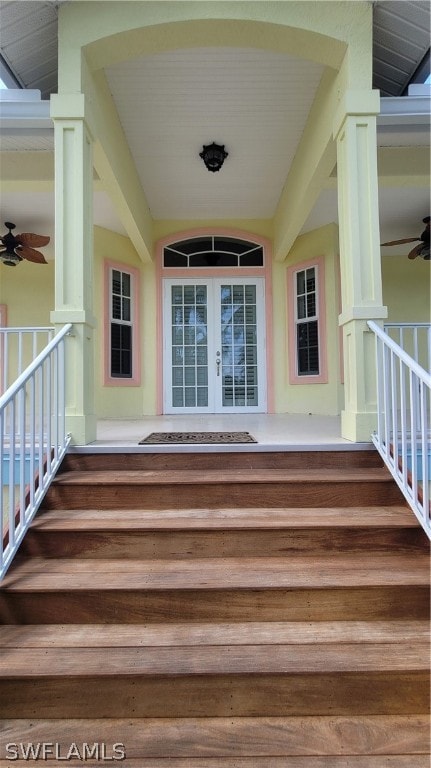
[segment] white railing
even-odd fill
[[[15,381],[0,397],[0,471],[2,490],[0,501],[0,514],[2,541],[0,552],[0,580],[4,576],[56,472],[70,442],[70,437],[65,430],[65,356],[64,352],[65,338],[72,326],[68,323],[20,374]]]
[[[377,381],[377,428],[372,437],[374,444],[385,462],[428,536],[431,540],[430,489],[430,462],[431,446],[430,433],[431,375],[378,325],[373,321],[369,321],[368,326],[374,332],[376,339]]]
[[[18,377],[54,337],[56,330],[52,327],[0,327],[0,394],[6,391],[8,387],[14,383]]]
[[[423,368],[427,371],[431,371],[431,323],[384,323],[384,331],[411,357]]]

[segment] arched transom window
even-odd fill
[[[172,243],[164,247],[163,254],[163,264],[164,268],[227,267],[263,267],[264,261],[263,246],[249,241],[232,237],[213,235],[205,235],[191,238]]]

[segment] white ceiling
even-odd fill
[[[164,53],[120,64],[107,70],[108,83],[153,217],[157,219],[224,218],[269,218],[273,216],[323,71],[320,65],[273,52],[251,49],[205,48]],[[224,145],[229,155],[219,173],[208,172],[199,154],[203,145],[214,142]]]

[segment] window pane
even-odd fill
[[[184,403],[183,396],[183,389],[178,387],[173,387],[172,393],[173,405],[175,407],[183,407]]]
[[[122,303],[122,320],[130,322],[131,318],[131,302],[129,298],[123,298]]]
[[[214,237],[215,244],[215,248],[227,253],[242,254],[250,250],[253,246],[253,244],[246,241],[234,238],[224,237]]]
[[[245,303],[248,304],[256,304],[256,286],[254,285],[246,285],[245,288]]]
[[[184,286],[184,304],[194,304],[195,302],[195,287],[193,286]]]
[[[306,317],[305,302],[305,296],[299,296],[297,299],[297,317],[298,319],[302,319]]]
[[[179,367],[174,366],[172,370],[172,382],[174,386],[182,386],[183,384],[183,369]]]
[[[305,273],[306,272],[302,271],[296,274],[297,292],[297,294],[303,294],[305,291]]]
[[[169,249],[165,249],[164,254],[164,267],[169,268],[184,267],[188,266],[187,256],[171,252]]]
[[[233,267],[238,266],[238,257],[235,255],[219,253],[219,252],[191,255],[189,258],[189,267]]]
[[[132,328],[128,325],[121,325],[117,323],[111,323],[111,376],[121,378],[132,377]]]
[[[196,286],[196,304],[202,304],[206,305],[206,286],[205,286],[200,285]]]
[[[113,295],[112,298],[112,318],[115,319],[121,319],[121,300],[120,296]]]
[[[234,285],[233,288],[233,303],[236,304],[243,304],[244,302],[244,286],[242,285]]]
[[[196,394],[195,387],[185,387],[184,392],[184,398],[185,406],[188,407],[195,407],[196,405]]]
[[[187,367],[184,369],[185,379],[185,384],[191,386],[191,385],[195,385],[196,382],[195,377],[195,368],[193,367]]]
[[[316,320],[311,322],[301,323],[297,325],[297,347],[298,369],[298,375],[319,375],[319,360],[318,337],[318,324]]]
[[[307,296],[307,317],[312,317],[316,315],[316,298],[315,293],[312,293]]]
[[[172,304],[178,305],[183,303],[183,290],[182,286],[173,286],[172,289]]]
[[[112,291],[115,293],[120,294],[121,292],[121,273],[117,270],[113,270],[112,273]]]
[[[130,297],[131,293],[130,292],[130,274],[123,272],[122,275],[122,291],[124,296]]]
[[[221,287],[221,303],[224,304],[230,304],[231,302],[231,288],[232,287],[225,285]]]
[[[307,292],[310,292],[315,290],[315,269],[313,268],[309,268],[306,272],[306,284]]]
[[[263,249],[264,248],[260,247],[248,253],[240,256],[240,266],[242,267],[263,266]]]
[[[182,254],[193,254],[201,252],[207,252],[212,250],[212,237],[199,237],[181,241],[169,246],[171,250],[177,251]]]
[[[205,387],[197,387],[197,406],[202,407],[207,407],[208,405],[208,389],[205,385]]]

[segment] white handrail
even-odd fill
[[[0,398],[0,474],[2,490],[0,501],[1,540],[0,555],[0,580],[4,576],[37,511],[70,443],[70,437],[65,430],[65,357],[64,350],[65,338],[73,326],[69,323],[56,335],[17,378]]]
[[[426,370],[398,344],[375,321],[368,321],[368,327],[375,333],[376,343],[377,388],[377,427],[372,437],[373,442],[428,536],[431,540],[430,480],[430,465],[431,444],[430,439],[431,418],[430,414],[431,396],[431,374]]]

